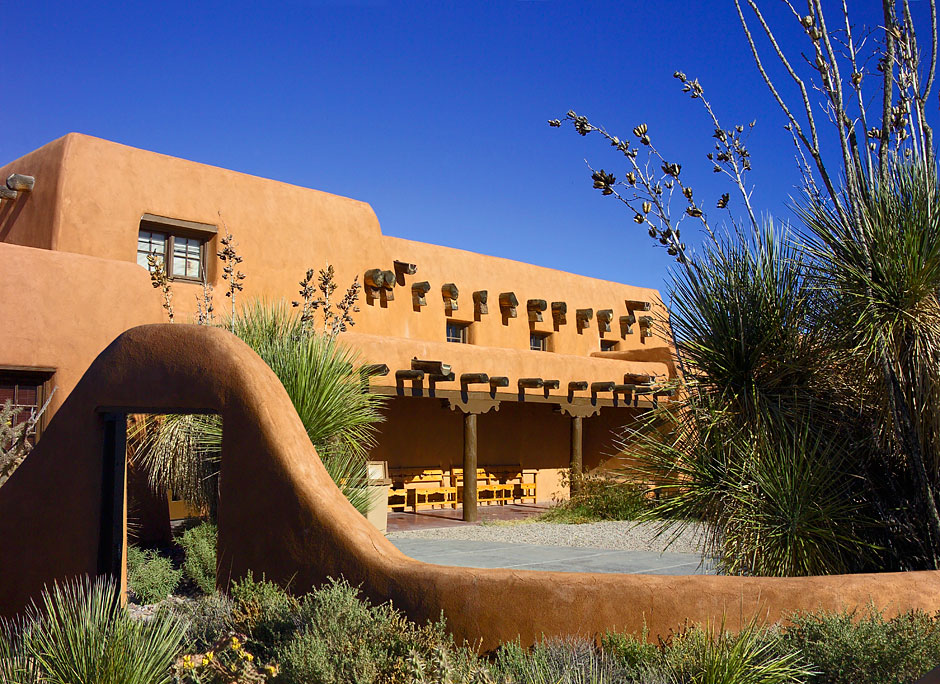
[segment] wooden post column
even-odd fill
[[[575,496],[578,492],[583,469],[582,447],[583,441],[583,416],[576,415],[571,417],[570,468],[570,496]]]
[[[463,480],[462,503],[463,520],[467,522],[474,522],[478,520],[477,503],[477,414],[469,412],[464,414]]]

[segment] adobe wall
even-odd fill
[[[97,358],[49,426],[46,437],[0,491],[0,614],[9,615],[21,610],[49,581],[95,571],[100,528],[104,429],[94,407],[107,406],[131,412],[144,408],[215,410],[222,416],[224,430],[220,488],[218,576],[221,587],[250,571],[302,593],[332,577],[344,577],[375,601],[391,601],[414,621],[437,619],[442,612],[454,637],[488,651],[505,642],[519,640],[524,647],[544,637],[580,636],[593,639],[609,631],[643,633],[654,639],[688,623],[719,624],[735,631],[753,619],[776,621],[797,610],[841,610],[871,605],[891,616],[916,608],[930,613],[940,609],[940,571],[797,578],[750,578],[719,576],[666,576],[570,573],[448,567],[421,563],[402,554],[349,504],[327,475],[283,387],[263,361],[238,339],[221,329],[185,325],[137,327],[121,335]]]
[[[15,171],[36,176],[36,190],[11,204],[17,214],[0,235],[0,241],[26,244],[134,263],[139,221],[143,213],[223,226],[222,220],[235,237],[244,261],[240,268],[248,275],[240,298],[294,299],[305,270],[333,263],[341,289],[370,268],[393,269],[394,259],[417,264],[418,272],[394,290],[395,299],[387,304],[362,302],[355,331],[396,337],[444,341],[446,312],[440,286],[453,282],[461,292],[453,319],[472,322],[471,340],[475,345],[525,349],[529,347],[526,299],[567,302],[568,321],[552,337],[555,352],[584,356],[600,348],[596,319],[580,334],[575,327],[576,308],[614,309],[611,340],[619,335],[618,317],[627,314],[625,299],[659,302],[656,290],[614,283],[465,251],[383,236],[372,207],[359,201],[125,146],[74,132],[6,166],[0,173]],[[177,321],[190,323],[201,286],[177,281],[174,285]],[[209,242],[208,280],[216,286],[216,309],[222,314],[229,310],[216,254],[218,236]],[[498,293],[513,291],[521,302],[517,318],[503,322],[498,304]],[[641,339],[636,325],[633,333],[620,340],[622,349],[648,349],[669,344],[660,338]],[[423,280],[431,283],[426,306],[414,312],[410,285]],[[485,289],[489,294],[489,313],[474,322],[472,292]],[[553,333],[551,312],[534,329]],[[657,305],[653,315],[664,319],[664,310]]]
[[[129,328],[160,319],[162,309],[145,272],[134,264],[73,254],[0,243],[0,365],[56,368],[52,384],[56,389],[46,417],[51,417],[98,354],[116,337]]]

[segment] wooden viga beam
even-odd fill
[[[488,290],[480,290],[472,292],[472,297],[474,304],[474,310],[475,314],[480,315],[488,314]]]
[[[561,325],[566,323],[567,303],[563,301],[556,301],[551,303],[551,309],[553,320],[556,325]]]
[[[417,271],[417,266],[414,264],[398,260],[394,260],[393,264],[395,271],[403,275],[414,275]]]
[[[649,301],[635,300],[625,300],[625,306],[627,310],[634,311],[650,311],[651,305]]]
[[[431,287],[428,281],[417,282],[412,284],[412,294],[413,302],[416,307],[425,306],[427,303],[426,296]]]
[[[639,319],[641,337],[652,337],[653,333],[652,332],[653,320],[653,316],[641,316]]]
[[[17,192],[31,192],[35,183],[35,177],[22,174],[14,173],[9,176],[6,180],[6,186],[10,191]],[[14,199],[16,196],[14,193]]]
[[[615,386],[615,383],[611,381],[605,381],[603,382],[594,382],[590,384],[590,389],[592,394],[595,394],[607,392],[612,392]]]
[[[433,360],[421,360],[414,357],[411,362],[411,366],[412,370],[420,370],[430,375],[439,376],[448,376],[451,372],[451,366],[441,361]]]
[[[633,333],[633,326],[636,322],[636,316],[632,312],[628,315],[619,317],[620,328],[622,337]]]
[[[366,364],[361,367],[361,373],[365,376],[369,377],[382,376],[387,376],[390,371],[388,365],[383,363],[384,364]]]
[[[543,378],[534,378],[531,377],[527,378],[519,378],[517,382],[519,389],[530,389],[539,388],[543,387],[544,383]]]
[[[491,376],[489,379],[489,384],[492,390],[509,386],[509,378],[505,376]]]
[[[560,387],[560,380],[556,379],[543,380],[543,388],[546,390],[558,390]]]
[[[396,381],[417,380],[422,380],[425,374],[423,370],[409,369],[396,370],[395,375]]]
[[[588,389],[588,381],[572,381],[568,383],[568,392],[571,393],[578,391],[584,391]]]
[[[598,326],[601,332],[610,332],[611,330],[610,324],[613,316],[613,310],[610,309],[597,310],[597,318]]]
[[[442,295],[447,313],[458,310],[458,301],[459,291],[455,283],[445,283],[441,289]]]
[[[641,373],[625,373],[623,377],[623,382],[626,384],[641,385],[652,385],[655,381],[655,376],[651,374]]]
[[[499,294],[498,300],[501,311],[508,318],[516,318],[517,316],[518,299],[513,292],[504,292]]]
[[[15,200],[18,196],[18,192],[7,187],[6,185],[0,186],[0,200]]]
[[[588,327],[589,323],[593,318],[593,309],[590,308],[586,309],[576,309],[576,322],[578,331],[582,331]]]
[[[546,310],[548,305],[545,299],[528,299],[526,305],[529,322],[543,322],[543,317],[542,313]]]
[[[461,386],[465,386],[473,384],[490,384],[490,379],[487,373],[464,373],[460,375],[460,382]]]
[[[378,268],[368,269],[364,274],[364,278],[363,281],[366,286],[376,290],[385,289],[385,284],[386,272]]]

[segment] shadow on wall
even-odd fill
[[[52,420],[41,442],[0,492],[0,614],[16,614],[51,581],[76,575],[122,571],[124,460],[108,454],[123,453],[120,430],[127,412],[218,412],[223,418],[222,476],[220,485],[218,574],[220,587],[252,570],[301,593],[331,577],[345,577],[375,601],[391,600],[414,621],[434,620],[443,611],[455,639],[478,643],[484,651],[516,638],[528,645],[544,636],[579,635],[590,638],[610,630],[667,634],[687,621],[717,623],[724,615],[731,630],[755,616],[773,621],[793,610],[839,609],[872,603],[892,615],[914,608],[930,612],[940,609],[940,571],[803,578],[761,578],[588,574],[446,567],[421,563],[403,555],[352,508],[327,475],[287,395],[276,376],[252,350],[228,332],[213,328],[178,324],[140,326],[121,335],[100,354]]]

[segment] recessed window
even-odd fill
[[[138,234],[137,259],[138,265],[149,269],[148,255],[154,254],[165,267],[169,278],[205,282],[206,258],[207,243],[216,232],[215,226],[145,214],[141,221]]]
[[[549,340],[551,333],[532,331],[530,334],[530,350],[539,351],[549,351]]]
[[[446,325],[446,341],[448,342],[468,344],[468,340],[469,323],[465,323],[452,321],[448,321]]]
[[[0,407],[9,401],[15,410],[19,409],[18,413],[13,419],[12,424],[19,425],[27,423],[33,413],[38,411],[42,406],[45,399],[45,382],[50,378],[51,372],[11,371],[0,370]],[[39,435],[39,424],[32,427],[27,434],[27,440],[34,446]]]
[[[600,347],[601,351],[617,351],[619,344],[617,340],[610,340],[600,339]]]

